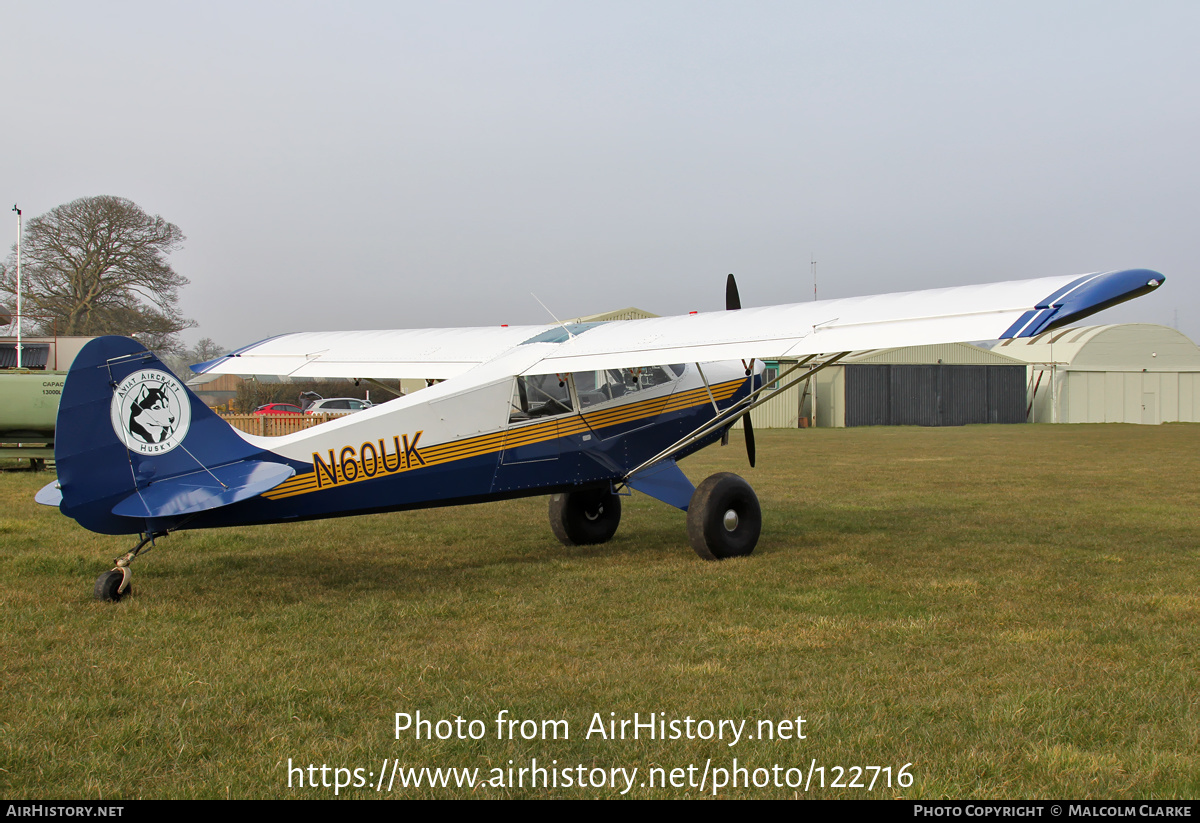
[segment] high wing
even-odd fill
[[[340,377],[391,379],[409,378],[448,379],[490,360],[554,326],[502,326],[494,327],[295,333],[267,339],[191,368],[198,373],[219,374],[280,375],[301,378],[321,378]]]
[[[941,343],[1027,337],[1074,322],[1107,307],[1152,291],[1164,281],[1162,274],[1146,269],[1129,270],[850,298],[605,324],[561,344],[554,353],[524,373],[542,374],[684,362],[747,359],[785,359],[827,353]]]
[[[532,375],[687,362],[747,359],[782,359],[817,354],[951,342],[1027,337],[1078,321],[1110,306],[1155,290],[1166,278],[1149,268],[1124,270],[754,308],[569,327],[545,326],[292,334],[263,341],[195,368],[202,373],[281,374],[299,377],[449,378],[521,344],[534,341],[559,343],[550,353],[522,373]]]

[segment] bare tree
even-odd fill
[[[215,341],[208,337],[204,337],[190,350],[189,355],[193,358],[193,363],[197,363],[206,362],[225,354],[228,350],[218,345]]]
[[[157,216],[150,216],[130,200],[111,196],[80,198],[25,223],[22,243],[23,315],[46,317],[27,324],[35,333],[69,335],[123,334],[133,336],[153,351],[168,352],[180,349],[177,333],[196,324],[182,317],[178,309],[179,289],[189,281],[174,271],[165,258],[186,239],[178,227]],[[0,291],[15,295],[16,271],[15,250],[0,273]]]
[[[208,336],[200,340],[195,346],[189,349],[181,346],[172,352],[162,354],[160,349],[156,349],[168,367],[177,375],[185,379],[189,379],[192,372],[190,367],[194,365],[212,360],[226,353],[228,349],[220,346]]]

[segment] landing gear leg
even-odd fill
[[[148,546],[153,547],[155,538],[159,536],[165,536],[165,532],[141,534],[142,539],[134,549],[114,561],[116,568],[104,573],[98,577],[94,589],[94,596],[96,600],[107,602],[115,602],[132,593],[130,563]]]
[[[697,487],[691,499],[687,514],[687,530],[690,544],[699,556],[708,560],[719,560],[732,557],[749,555],[755,547],[761,531],[761,511],[756,495],[748,482],[733,473],[719,473],[709,477]]]

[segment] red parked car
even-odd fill
[[[252,413],[256,416],[269,415],[300,415],[303,413],[300,407],[293,404],[283,403],[270,403],[259,407]]]

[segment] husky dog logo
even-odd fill
[[[128,424],[129,431],[144,443],[158,443],[167,439],[174,429],[175,418],[171,412],[169,401],[162,387],[153,387],[144,383],[140,388],[137,397],[131,406]]]
[[[159,455],[171,451],[183,441],[190,425],[191,409],[189,400],[183,387],[177,379],[163,372],[146,370],[131,373],[117,386],[111,405],[111,418],[114,431],[130,451],[146,455]]]

